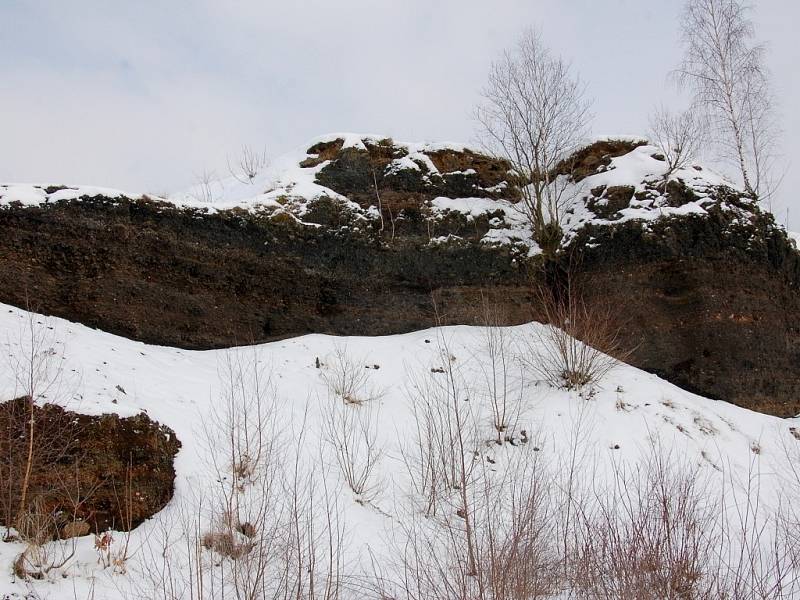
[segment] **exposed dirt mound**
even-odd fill
[[[211,214],[181,210],[154,202],[96,198],[32,208],[10,207],[0,210],[0,300],[25,307],[26,297],[45,312],[135,339],[188,348],[220,347],[313,332],[380,335],[428,327],[433,323],[432,291],[442,295],[440,307],[448,319],[479,298],[481,288],[497,287],[504,292],[511,318],[520,323],[529,318],[524,268],[508,249],[468,243],[428,245],[428,237],[400,237],[388,245],[376,234],[299,226],[295,223],[236,211]],[[447,235],[448,221],[431,230],[432,235]],[[471,224],[459,224],[468,237]]]
[[[485,188],[490,188],[504,183],[513,183],[509,176],[510,164],[506,161],[494,158],[468,150],[458,152],[451,150],[440,150],[427,153],[440,173],[453,173],[474,170],[478,176],[478,182]]]
[[[314,145],[307,150],[309,158],[301,162],[300,166],[305,168],[314,167],[328,160],[334,159],[344,144],[344,140],[338,139],[330,142],[321,142]]]
[[[620,316],[627,322],[623,333],[629,347],[636,346],[633,363],[687,389],[714,398],[728,400],[754,410],[782,416],[793,416],[800,413],[800,298],[800,256],[782,231],[775,228],[771,216],[763,214],[749,223],[736,222],[718,210],[706,216],[691,215],[681,219],[652,222],[646,229],[633,221],[606,227],[587,227],[574,242],[570,251],[579,257],[581,273],[591,278],[594,295],[619,307]]]
[[[124,530],[134,527],[160,510],[172,498],[175,473],[173,461],[181,445],[172,430],[149,419],[145,414],[124,418],[114,415],[90,416],[65,411],[57,406],[48,404],[34,409],[34,451],[27,500],[41,518],[63,538],[109,529]],[[3,482],[2,518],[16,513],[26,461],[28,441],[28,403],[24,397],[0,405],[0,478]]]
[[[342,139],[318,143],[307,150],[311,157],[300,164],[309,168],[330,161],[317,175],[316,182],[354,201],[364,208],[380,204],[385,221],[392,221],[397,218],[413,218],[415,214],[426,209],[426,204],[435,197],[442,196],[454,198],[469,197],[517,199],[520,193],[514,178],[509,175],[510,163],[468,150],[439,149],[410,152],[408,148],[389,139],[375,140],[366,137],[362,142],[363,147],[345,147]]]
[[[579,150],[569,158],[556,167],[556,174],[572,175],[573,179],[578,182],[608,166],[613,158],[627,154],[636,148],[646,144],[644,140],[635,141],[610,139],[595,142]]]

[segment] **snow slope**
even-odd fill
[[[370,560],[387,561],[397,554],[396,540],[422,511],[414,496],[401,451],[416,431],[412,407],[415,385],[438,380],[447,359],[457,366],[465,400],[471,404],[480,440],[478,459],[493,472],[511,467],[531,452],[558,466],[575,446],[586,460],[580,463],[581,476],[601,484],[612,466],[644,455],[654,435],[711,478],[747,479],[755,464],[760,471],[761,501],[766,512],[776,507],[788,473],[787,452],[800,443],[790,431],[799,421],[779,419],[694,395],[627,365],[616,366],[597,389],[583,394],[551,387],[514,359],[514,390],[520,397],[521,415],[515,444],[496,445],[486,402],[480,392],[488,360],[485,329],[463,325],[383,337],[338,337],[310,335],[244,349],[189,351],[143,344],[61,320],[34,315],[34,328],[45,333],[62,368],[66,395],[46,399],[83,413],[132,415],[141,411],[174,429],[183,444],[177,459],[176,496],[160,516],[135,529],[130,540],[131,555],[125,575],[99,565],[92,536],[78,539],[76,557],[47,581],[30,584],[12,580],[10,564],[23,547],[15,543],[0,544],[0,594],[24,593],[31,587],[52,599],[139,597],[129,591],[147,581],[153,544],[166,523],[178,523],[188,506],[191,512],[199,492],[215,490],[215,476],[208,466],[214,450],[202,432],[217,423],[224,393],[227,358],[253,360],[261,373],[269,373],[274,387],[274,422],[288,441],[304,440],[299,449],[303,465],[320,465],[326,489],[335,491],[345,533],[344,555],[347,571],[369,570]],[[336,363],[337,352],[349,356],[360,372],[369,373],[366,388],[373,391],[378,440],[384,451],[375,476],[376,494],[367,501],[348,490],[323,435],[331,405],[324,377]],[[0,344],[3,356],[24,352],[28,313],[0,304]],[[505,329],[511,354],[530,352],[529,343],[543,326],[530,324]],[[0,369],[0,399],[11,399],[19,393],[11,368]],[[115,533],[115,544],[122,544],[125,536]],[[519,443],[522,429],[528,443]]]

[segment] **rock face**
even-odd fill
[[[70,537],[108,529],[129,530],[159,511],[172,498],[175,473],[173,461],[181,445],[172,430],[149,419],[145,414],[124,418],[114,415],[91,416],[68,412],[57,406],[48,404],[34,408],[34,449],[27,503],[36,516],[36,520],[49,534]],[[0,403],[0,477],[4,482],[0,521],[12,520],[17,511],[27,457],[28,411],[26,398]]]
[[[204,214],[141,200],[112,200],[96,198],[36,208],[8,208],[0,212],[0,301],[24,307],[27,300],[35,309],[135,339],[188,348],[211,348],[313,332],[380,335],[430,326],[434,319],[431,292],[440,297],[440,307],[452,320],[474,303],[482,288],[499,288],[518,322],[529,318],[522,270],[508,249],[485,248],[474,244],[428,245],[398,237],[388,245],[373,231],[352,232],[306,227],[264,216],[232,213]]]
[[[708,217],[694,216],[655,224],[646,232],[634,222],[586,232],[574,243],[579,246],[590,236],[597,246],[583,250],[581,267],[594,284],[592,293],[618,307],[628,347],[635,347],[633,363],[691,391],[715,398],[728,400],[754,410],[782,416],[792,416],[800,413],[800,295],[797,288],[800,277],[800,256],[782,232],[771,227],[771,217],[731,231],[726,217],[714,213]]]
[[[658,156],[641,141],[612,140],[584,148],[564,170],[585,188],[566,217],[564,251],[546,259],[526,240],[510,202],[519,199],[519,189],[507,163],[461,148],[405,145],[367,137],[353,145],[343,139],[328,139],[311,146],[299,164],[325,192],[296,202],[289,190],[270,206],[222,210],[181,207],[151,199],[94,195],[36,204],[0,203],[0,301],[21,306],[28,302],[36,309],[139,340],[190,348],[211,348],[313,332],[378,335],[423,328],[435,323],[478,323],[482,293],[500,305],[508,323],[524,322],[538,314],[529,289],[541,276],[576,268],[593,282],[594,293],[618,306],[633,353],[631,362],[699,393],[779,415],[800,413],[798,363],[800,320],[797,290],[800,273],[794,245],[756,205],[697,168],[665,182],[653,177],[624,178],[626,162],[658,169]],[[471,200],[449,203],[447,197]]]

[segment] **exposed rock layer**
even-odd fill
[[[158,512],[172,498],[175,473],[173,461],[181,445],[172,430],[151,420],[143,413],[133,417],[121,418],[117,415],[90,416],[68,412],[57,406],[48,404],[34,408],[34,447],[27,503],[43,530],[66,537],[109,529],[128,530]],[[0,450],[0,479],[4,480],[1,506],[4,513],[16,515],[27,459],[29,413],[26,400],[21,398],[0,404]]]
[[[393,178],[385,175],[387,165],[400,154],[388,142],[360,150],[329,142],[309,150],[309,166],[324,164],[317,181],[365,207],[375,203],[376,188],[382,200],[384,224],[375,219],[352,229],[337,202],[321,199],[311,205],[305,219],[323,227],[305,227],[290,219],[239,210],[209,213],[146,200],[87,198],[37,207],[8,206],[0,210],[0,301],[22,306],[27,302],[39,310],[147,342],[191,348],[211,348],[313,332],[373,335],[394,333],[432,326],[437,318],[446,323],[478,321],[481,294],[487,294],[502,307],[507,323],[519,323],[536,316],[529,291],[532,278],[542,271],[542,257],[528,259],[515,248],[478,243],[489,226],[490,215],[468,219],[455,214],[432,222],[426,213],[431,198],[446,193],[494,196],[493,188],[504,181],[507,195],[518,194],[504,164],[478,155],[453,151],[430,157],[441,174],[424,179],[424,169]],[[798,268],[798,253],[768,215],[754,212],[747,222],[713,206],[705,216],[692,214],[655,221],[643,228],[636,220],[582,228],[564,254],[594,281],[594,292],[615,305],[626,322],[626,337],[635,350],[631,362],[700,393],[779,415],[800,413]],[[619,142],[585,151],[576,162],[583,175],[606,167],[612,158],[639,144]],[[633,187],[597,189],[598,209],[615,216],[633,200]],[[694,196],[679,185],[667,189],[669,203],[677,207]],[[452,243],[430,244],[430,238],[451,233],[461,237]],[[563,272],[563,264],[546,266],[545,272]]]

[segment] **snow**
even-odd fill
[[[474,149],[462,143],[444,141],[406,142],[395,140],[386,134],[343,132],[336,132],[319,135],[303,145],[304,150],[320,143],[328,143],[344,139],[343,148],[351,148],[366,149],[365,142],[375,144],[390,138],[395,146],[406,150],[411,153],[418,152],[431,152],[449,150],[460,152],[466,150]]]
[[[674,172],[669,179],[682,181],[698,198],[678,207],[671,206],[665,195],[657,191],[657,186],[664,178],[667,163],[652,157],[659,152],[656,147],[645,144],[622,156],[613,158],[607,168],[587,177],[577,184],[568,184],[562,197],[568,199],[561,224],[567,244],[586,224],[605,225],[630,221],[651,222],[658,219],[692,214],[703,215],[710,204],[715,204],[714,192],[720,185],[740,192],[733,183],[711,170],[693,165]],[[316,144],[341,140],[344,148],[365,149],[367,144],[377,144],[389,138],[385,135],[338,132],[316,137],[297,149],[272,160],[251,180],[241,176],[206,175],[204,182],[165,198],[153,198],[179,207],[214,212],[236,209],[272,213],[287,213],[308,227],[320,226],[303,220],[311,204],[321,197],[330,198],[342,204],[355,220],[374,220],[380,218],[376,206],[363,208],[332,190],[314,181],[327,162],[311,167],[300,167],[302,162],[312,156],[306,151]],[[490,229],[480,241],[485,244],[518,247],[530,257],[541,251],[532,238],[530,226],[519,205],[504,199],[438,197],[429,205],[435,219],[450,211],[461,212],[471,219],[487,213],[502,212],[503,218],[490,222]],[[130,194],[117,190],[87,186],[74,186],[48,193],[44,184],[0,184],[0,207],[16,201],[27,207],[84,197],[141,198],[142,194]],[[441,176],[428,153],[444,150],[460,152],[471,148],[459,143],[405,142],[392,140],[400,155],[387,165],[385,174],[390,175],[403,170],[427,171],[422,177]],[[630,185],[643,199],[632,199],[629,205],[610,218],[601,218],[588,208],[587,202],[596,201],[591,193],[594,188]],[[641,136],[614,135],[590,140],[587,144],[604,139],[645,142]],[[502,183],[485,191],[501,195],[506,186]],[[746,219],[746,210],[726,205],[729,210],[737,211]]]
[[[313,182],[317,173],[325,164],[302,169],[298,164],[309,157],[305,150],[319,143],[343,140],[343,148],[366,149],[365,143],[377,143],[388,138],[384,135],[340,132],[322,135],[310,140],[299,148],[273,159],[252,180],[239,176],[235,177],[224,171],[210,173],[202,177],[205,181],[192,186],[188,189],[170,194],[165,198],[153,197],[180,207],[203,208],[212,212],[234,208],[254,209],[259,207],[280,208],[277,198],[284,196],[301,199],[305,202],[324,196],[342,199],[340,195],[329,189]],[[44,189],[57,184],[20,184],[0,184],[0,205],[18,202],[27,206],[35,206],[44,203],[88,197],[104,196],[114,198],[126,197],[133,199],[143,197],[140,193],[127,193],[120,190],[83,185],[69,186],[65,189],[48,194]],[[426,153],[444,150],[462,151],[468,148],[464,145],[453,142],[394,142],[395,146],[406,151],[407,155],[393,165],[393,169],[419,169],[417,162],[424,163],[431,173],[439,173]]]
[[[520,215],[519,211],[515,209],[513,205],[507,202],[501,201],[497,201],[487,198],[461,198],[455,199],[443,197],[437,197],[432,202],[432,206],[435,210],[446,211],[450,210],[460,212],[473,218],[478,217],[484,214],[501,211],[508,217],[514,217]]]
[[[435,218],[442,216],[451,211],[465,214],[468,220],[473,220],[481,216],[501,212],[502,218],[494,217],[489,223],[491,228],[481,239],[482,243],[492,245],[521,245],[528,249],[529,256],[536,255],[539,251],[538,246],[532,237],[532,233],[527,218],[517,204],[502,200],[494,200],[487,198],[455,198],[437,197],[431,201],[431,208]]]
[[[15,184],[0,184],[0,206],[12,203],[19,203],[25,206],[38,206],[42,204],[57,202],[63,200],[71,200],[85,197],[92,198],[100,196],[112,198],[126,197],[131,198],[140,198],[141,194],[130,194],[116,189],[85,185],[65,187],[49,193],[45,189],[51,186],[47,184],[32,184],[19,183]]]
[[[126,417],[142,412],[174,429],[183,445],[176,460],[176,496],[160,516],[140,526],[131,534],[132,555],[125,575],[98,566],[91,536],[78,539],[76,557],[53,579],[33,585],[55,600],[73,598],[73,586],[82,599],[92,585],[98,598],[118,598],[147,571],[145,549],[164,523],[174,521],[197,497],[198,490],[213,490],[214,477],[207,467],[211,450],[200,433],[217,418],[226,357],[248,357],[271,376],[276,400],[275,421],[283,432],[306,432],[301,451],[307,464],[323,459],[326,486],[339,492],[339,503],[347,532],[345,553],[348,569],[368,568],[369,560],[389,561],[396,549],[390,541],[403,533],[403,523],[420,515],[400,452],[415,430],[411,399],[414,384],[441,376],[431,370],[443,366],[442,347],[467,381],[465,390],[478,390],[482,370],[488,363],[484,328],[464,326],[447,327],[381,337],[343,337],[308,335],[242,349],[195,351],[143,344],[59,319],[33,315],[36,329],[47,333],[62,364],[68,396],[50,398],[69,409],[88,414],[117,413]],[[521,395],[522,415],[518,430],[525,429],[531,441],[521,446],[485,444],[482,451],[500,472],[522,458],[520,453],[536,451],[555,462],[570,452],[570,441],[580,432],[581,452],[593,458],[584,475],[599,484],[612,465],[642,456],[654,435],[713,478],[722,464],[732,476],[746,478],[756,460],[760,466],[763,507],[776,507],[784,483],[781,474],[789,472],[785,449],[799,444],[788,428],[800,424],[797,419],[780,419],[691,394],[655,376],[626,365],[618,365],[590,395],[553,388],[522,367],[516,384]],[[381,483],[376,497],[365,504],[349,492],[320,435],[330,406],[323,376],[339,352],[347,354],[359,368],[368,366],[370,385],[384,392],[371,402],[378,412],[377,436],[385,451],[376,478]],[[0,346],[3,356],[23,352],[28,312],[0,304]],[[0,544],[0,593],[24,593],[28,584],[11,581],[11,562],[21,550],[19,543]],[[516,354],[544,327],[534,323],[504,329]],[[0,399],[10,399],[19,394],[13,372],[4,368],[0,372]],[[472,396],[479,428],[487,441],[495,435],[478,394]],[[114,534],[120,544],[124,535]]]
[[[678,169],[669,176],[670,181],[681,181],[697,198],[679,206],[671,206],[665,194],[657,191],[658,184],[664,184],[668,168],[665,161],[653,157],[660,151],[655,146],[643,145],[624,155],[612,158],[608,167],[583,179],[579,183],[568,186],[563,197],[572,198],[562,222],[566,242],[587,224],[602,225],[632,221],[648,222],[664,218],[695,214],[702,215],[707,213],[706,206],[719,203],[714,194],[717,188],[724,187],[742,193],[740,189],[726,178],[710,169],[693,165]],[[599,218],[586,204],[593,197],[591,190],[606,187],[628,186],[633,188],[633,194],[643,194],[644,198],[640,200],[632,198],[628,207],[624,208],[611,218]],[[736,212],[746,218],[746,211],[728,204],[724,209]],[[604,204],[602,198],[597,203]],[[619,139],[618,135],[611,139]]]

